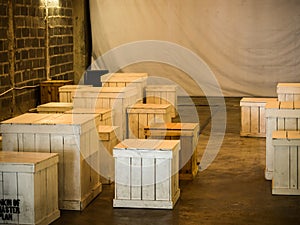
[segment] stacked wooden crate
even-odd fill
[[[50,102],[59,102],[59,87],[66,85],[72,85],[74,81],[70,80],[48,80],[40,83],[40,94],[41,104],[47,103]]]
[[[82,88],[91,87],[91,85],[65,85],[61,87],[59,87],[59,101],[62,102],[73,102],[73,98],[76,93],[77,90]]]
[[[96,127],[95,122],[100,120],[93,118],[89,115],[79,115],[75,117],[70,114],[56,114],[28,113],[2,122],[0,127],[3,137],[3,150],[7,151],[32,152],[44,152],[59,153],[59,209],[82,210],[101,192],[102,187],[99,181],[99,176],[97,172],[99,164],[98,133]]]
[[[300,83],[278,83],[277,88],[278,100],[281,101],[300,101]]]
[[[181,148],[179,159],[179,169],[180,167],[179,175],[180,180],[193,180],[198,172],[197,153],[197,148],[199,132],[199,123],[156,123],[145,127],[145,137],[151,139],[180,140],[180,144]]]
[[[1,151],[0,154],[0,184],[1,206],[1,211],[0,224],[29,224],[33,225],[38,224],[49,224],[61,216],[58,206],[58,169],[57,164],[59,159],[58,154],[52,153],[33,153],[25,152],[21,153]]]
[[[128,137],[132,139],[133,138],[138,138],[142,139],[145,138],[144,129],[146,126],[155,123],[170,123],[172,119],[171,116],[171,105],[169,104],[135,104],[135,105],[127,107],[128,121]]]
[[[284,102],[274,101],[266,103],[266,163],[265,178],[270,181],[273,177],[273,173],[274,167],[273,163],[274,159],[274,148],[272,144],[272,135],[274,131],[280,130],[284,131],[293,130],[300,130],[300,102]]]
[[[147,85],[146,90],[146,103],[155,104],[171,104],[171,115],[174,119],[177,115],[177,86],[175,85]]]
[[[300,131],[274,131],[273,134],[274,158],[274,167],[272,187],[272,194],[289,195],[300,195]]]
[[[148,74],[146,73],[110,73],[112,74],[108,74],[101,76],[102,87],[135,87],[137,91],[137,99],[135,103],[140,102],[138,103],[143,103],[144,94],[144,90],[146,86],[147,82]]]
[[[240,134],[241,136],[254,137],[265,137],[266,135],[265,112],[265,106],[267,102],[271,101],[275,101],[278,99],[276,98],[243,98],[240,102],[241,110],[241,129]]]
[[[179,198],[180,194],[178,175],[178,169],[180,144],[178,140],[158,140],[136,139],[126,139],[116,146],[113,150],[113,155],[115,159],[115,197],[113,201],[113,207],[120,207],[147,208],[153,208],[172,209]]]
[[[90,87],[78,90],[74,98],[74,109],[79,108],[88,108],[92,109],[99,108],[108,108],[112,109],[114,114],[112,118],[112,126],[120,126],[120,134],[118,134],[119,139],[122,140],[126,137],[127,126],[126,119],[126,108],[134,104],[136,100],[136,89],[132,87]]]

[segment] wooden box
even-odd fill
[[[300,101],[300,83],[279,83],[277,84],[277,88],[278,100],[281,101]]]
[[[179,176],[180,180],[191,180],[195,177],[198,172],[197,153],[197,148],[199,132],[199,123],[159,123],[157,124],[153,124],[145,127],[145,137],[150,139],[180,140],[180,146],[179,169],[180,167]]]
[[[98,134],[96,120],[89,115],[79,115],[75,117],[70,114],[54,114],[28,113],[2,122],[0,127],[3,137],[3,149],[7,151],[32,152],[44,152],[59,153],[59,209],[82,210],[101,192],[102,188],[97,171],[99,167],[99,159]]]
[[[100,159],[100,179],[102,184],[111,184],[114,180],[114,167],[113,150],[114,146],[116,146],[119,142],[119,141],[116,134],[118,133],[119,127],[113,126],[104,126],[100,125],[98,128],[99,139]]]
[[[274,170],[272,184],[272,194],[291,195],[300,195],[300,131],[274,131],[273,134],[274,156]]]
[[[171,115],[174,119],[177,115],[177,90],[176,92],[177,86],[175,85],[147,85],[146,90],[146,103],[155,104],[171,104]]]
[[[63,113],[67,111],[72,110],[73,106],[73,104],[72,103],[60,102],[51,102],[47,103],[37,106],[37,112],[42,113]]]
[[[112,123],[113,111],[110,109],[106,109],[98,108],[94,109],[82,108],[77,108],[67,111],[63,112],[66,114],[73,114],[73,116],[82,115],[89,115],[94,118],[99,119],[99,120],[95,122],[100,125],[112,125]]]
[[[0,151],[0,201],[1,209],[0,224],[49,224],[61,216],[58,207],[58,154],[50,153],[21,153]]]
[[[265,177],[267,180],[271,180],[273,176],[273,171],[274,149],[272,143],[272,135],[273,131],[280,130],[300,130],[300,102],[281,102],[275,101],[273,102],[268,102],[266,105],[266,164]]]
[[[271,101],[275,101],[278,99],[276,98],[243,98],[240,102],[241,110],[241,129],[240,134],[241,136],[256,137],[264,137],[266,136],[265,121],[265,106],[267,102]]]
[[[50,102],[59,102],[59,87],[66,85],[70,85],[74,83],[73,82],[72,80],[50,80],[46,81],[42,81],[40,84],[40,90],[41,104],[47,103]]]
[[[119,139],[122,140],[126,137],[127,128],[126,117],[126,108],[129,106],[134,104],[136,100],[136,88],[126,87],[92,87],[78,90],[74,98],[74,108],[88,108],[92,109],[99,108],[108,108],[112,109],[114,114],[112,118],[112,126],[120,126],[120,134],[118,134]]]
[[[138,139],[127,139],[117,145],[113,150],[113,155],[115,159],[115,197],[113,201],[113,207],[151,208],[172,209],[177,201],[180,195],[178,173],[180,144],[178,140],[160,140]]]
[[[144,129],[147,125],[149,125],[153,123],[170,123],[172,119],[171,116],[171,105],[169,104],[136,104],[127,108],[128,120],[128,138],[132,139],[133,138],[138,138],[142,139],[145,138]]]
[[[135,87],[137,90],[137,98],[136,102],[138,102],[142,103],[144,96],[144,90],[146,86],[148,75],[147,73],[113,73],[102,76],[101,77],[102,86],[105,87]]]
[[[91,85],[65,85],[61,87],[59,87],[59,101],[62,102],[73,102],[73,98],[76,93],[77,90],[82,88],[91,87]]]

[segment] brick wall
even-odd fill
[[[49,34],[50,46],[49,50],[50,62],[50,77],[53,79],[73,79],[74,74],[73,69],[73,30],[72,7],[72,0],[67,0],[63,1],[60,1],[60,8],[50,6],[48,11],[49,23]]]
[[[73,79],[74,74],[73,69],[73,32],[72,9],[72,0],[60,0],[59,6],[52,6],[48,7],[48,18],[46,21],[46,9],[42,0],[0,0],[0,108],[0,121],[7,118],[26,112],[31,108],[36,107],[40,101],[39,87],[38,86],[40,82],[47,79],[47,70],[51,79]],[[14,87],[14,90],[6,94],[1,96],[1,93]],[[49,65],[47,62],[47,52],[49,52]],[[48,23],[48,34],[46,27]],[[22,89],[25,85],[28,88]]]

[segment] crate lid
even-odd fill
[[[135,87],[89,87],[87,88],[82,88],[77,90],[75,94],[74,98],[79,98],[84,97],[89,98],[108,97],[120,98],[124,98],[138,94],[137,93],[137,91]]]
[[[240,102],[240,106],[255,106],[255,105],[259,106],[263,106],[268,102],[273,101],[277,101],[277,98],[257,98],[247,97],[243,97]]]
[[[162,92],[167,91],[176,91],[177,87],[177,85],[147,85],[146,87],[146,91],[153,91],[157,92],[158,91]]]
[[[114,147],[114,149],[135,150],[145,150],[166,151],[171,151],[178,150],[180,141],[178,140],[163,140],[145,139],[126,139]]]
[[[113,138],[115,138],[117,133],[119,132],[120,128],[119,126],[100,125],[99,127],[98,125],[98,129],[99,139],[103,141],[108,141],[112,139]]]
[[[170,112],[171,110],[171,104],[151,104],[153,103],[142,104],[138,103],[127,107],[127,112],[130,113],[163,113]]]
[[[108,80],[112,78],[121,77],[131,77],[146,78],[148,77],[148,73],[110,73],[103,75],[100,77],[101,81],[102,82],[106,82]]]
[[[46,111],[49,112],[54,112],[59,111],[63,112],[69,110],[73,108],[73,103],[63,102],[51,102],[47,103],[37,106],[37,111],[40,112]]]
[[[100,115],[104,114],[111,113],[112,109],[108,108],[74,108],[74,109],[66,111],[65,114],[102,114]]]
[[[199,128],[199,123],[153,123],[155,124],[147,125],[144,129],[147,136],[153,135],[151,136],[191,136],[195,134],[195,132],[196,132],[198,136]]]
[[[92,85],[66,85],[59,87],[59,91],[74,91],[74,90],[88,87],[92,87]]]
[[[32,173],[37,172],[54,164],[57,164],[59,160],[58,154],[56,153],[49,153],[27,152],[20,152],[4,151],[0,151],[0,171],[3,172],[13,172]]]

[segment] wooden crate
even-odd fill
[[[116,146],[119,142],[119,141],[116,134],[118,133],[119,127],[113,126],[104,126],[100,125],[99,127],[98,125],[99,142],[100,156],[100,168],[99,170],[101,183],[104,184],[111,184],[114,180],[114,162],[113,157],[112,155],[114,146]]]
[[[240,101],[241,111],[241,127],[240,136],[257,137],[264,137],[266,136],[265,111],[265,106],[267,102],[271,101],[275,101],[278,99],[276,98],[244,98]]]
[[[82,108],[77,108],[67,111],[63,112],[66,114],[73,114],[73,116],[82,115],[82,114],[87,115],[89,115],[94,118],[98,119],[100,120],[96,121],[96,124],[103,125],[112,125],[112,123],[113,111],[110,109],[106,109],[98,108],[94,109]]]
[[[178,140],[159,140],[137,139],[127,139],[117,145],[113,150],[113,155],[115,159],[115,197],[113,201],[113,207],[120,207],[145,208],[151,208],[172,209],[177,201],[180,195],[178,174],[179,166],[179,155],[180,145]]]
[[[274,149],[272,143],[272,135],[273,131],[280,130],[300,130],[300,102],[281,102],[275,101],[273,102],[268,102],[266,105],[266,164],[265,177],[267,180],[271,180],[273,176],[273,171]]]
[[[274,170],[272,184],[272,194],[289,195],[300,195],[300,131],[274,131],[273,134],[274,156]]]
[[[78,90],[74,98],[74,108],[88,108],[92,109],[99,108],[109,108],[113,110],[112,125],[120,127],[120,134],[118,134],[119,139],[122,140],[126,137],[127,128],[126,117],[126,108],[129,106],[134,104],[136,100],[136,88],[126,87],[92,87],[90,88],[82,89]]]
[[[278,100],[281,101],[300,101],[300,83],[279,83],[277,84],[277,88]]]
[[[177,115],[177,86],[175,85],[147,85],[146,90],[146,103],[153,104],[171,104],[171,115],[174,119]]]
[[[42,113],[63,113],[67,111],[72,110],[73,106],[73,104],[72,103],[60,102],[51,102],[47,103],[37,106],[37,112]]]
[[[3,149],[7,151],[32,152],[50,152],[59,154],[59,209],[82,210],[101,192],[102,188],[97,171],[99,167],[99,156],[97,124],[95,124],[95,119],[88,115],[79,115],[74,117],[70,114],[54,114],[28,113],[2,122],[0,127],[3,139]]]
[[[137,98],[136,102],[140,102],[141,103],[143,102],[144,94],[144,90],[146,86],[148,75],[147,73],[113,73],[102,76],[101,77],[102,87],[135,87],[137,90]]]
[[[179,169],[180,167],[179,176],[180,180],[193,180],[195,176],[196,176],[198,172],[197,153],[197,148],[199,132],[199,123],[159,123],[153,124],[145,127],[145,137],[150,139],[180,140],[180,150],[181,148],[179,159]]]
[[[59,87],[66,85],[70,85],[74,83],[73,82],[72,80],[49,80],[45,81],[42,81],[40,84],[40,92],[41,104],[47,103],[50,102],[59,102]]]
[[[22,153],[1,151],[0,154],[0,201],[1,209],[0,224],[49,224],[61,216],[58,207],[58,154],[50,153]]]
[[[172,119],[171,116],[171,105],[169,104],[136,104],[127,108],[128,122],[128,138],[132,139],[134,138],[138,138],[142,139],[145,138],[144,129],[147,125],[149,125],[153,123],[170,123]]]
[[[59,87],[59,101],[62,102],[73,102],[73,98],[76,93],[77,90],[82,88],[91,87],[91,85],[65,85],[61,87]]]

